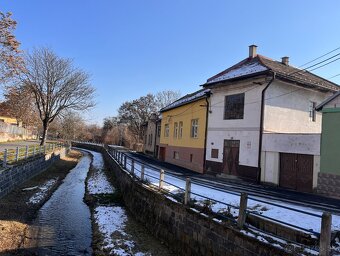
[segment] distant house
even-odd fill
[[[204,169],[205,150],[206,130],[207,114],[209,93],[210,89],[203,89],[185,96],[167,106],[161,110],[162,117],[161,126],[159,152],[158,156],[161,160],[187,168],[197,172],[203,173]]]
[[[203,87],[211,90],[210,105],[208,119],[206,154],[206,168],[209,173],[231,175],[264,182],[296,190],[310,192],[316,187],[320,161],[320,149],[321,115],[314,110],[315,106],[340,89],[337,85],[310,72],[298,69],[289,65],[289,57],[283,57],[281,61],[276,61],[260,55],[256,53],[256,46],[252,45],[249,49],[249,57],[207,80]]]
[[[322,112],[322,124],[321,147],[321,155],[320,172],[318,178],[318,193],[324,194],[332,196],[340,197],[340,91],[331,96],[315,108],[316,110]]]
[[[158,115],[156,114],[152,114],[148,121],[145,123],[144,148],[144,153],[149,155],[155,157],[157,156],[156,151],[156,145],[157,131],[157,127]]]

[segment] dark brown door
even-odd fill
[[[226,140],[224,141],[223,160],[223,173],[225,173],[231,175],[238,175],[239,155],[239,151],[240,141],[238,140]]]
[[[159,158],[161,161],[165,161],[165,155],[166,151],[165,147],[160,147]]]
[[[280,153],[280,170],[279,185],[282,187],[296,190],[302,192],[313,192],[313,156],[311,155],[298,154]]]

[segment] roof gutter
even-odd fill
[[[258,161],[258,165],[257,182],[260,183],[261,181],[261,159],[262,147],[264,124],[264,113],[265,97],[265,93],[268,88],[276,78],[276,74],[277,73],[273,72],[272,78],[266,86],[262,91],[261,102],[261,112],[260,121],[259,140],[259,144]]]

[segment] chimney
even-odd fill
[[[282,57],[282,62],[281,60],[282,64],[283,64],[288,66],[289,64],[289,57],[285,56],[286,57]]]
[[[249,48],[249,58],[253,58],[257,56],[257,55],[256,51],[257,47],[256,45],[250,45]]]

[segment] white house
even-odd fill
[[[320,149],[321,115],[314,110],[315,106],[340,88],[337,85],[313,74],[290,66],[288,57],[283,57],[281,62],[272,60],[256,53],[256,46],[249,46],[249,57],[220,73],[208,79],[203,86],[211,89],[210,106],[208,121],[206,152],[206,172],[232,175],[273,184],[301,191],[310,192],[316,187],[317,175],[320,169]]]

